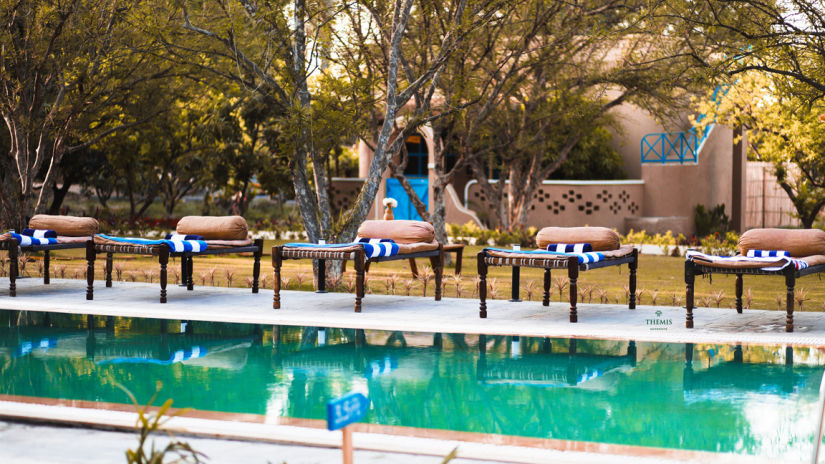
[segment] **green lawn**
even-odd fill
[[[683,277],[684,258],[641,255],[639,264],[637,286],[641,304],[684,306],[685,289]],[[252,260],[250,256],[222,255],[195,259],[194,284],[225,286],[243,287],[251,285]],[[628,269],[622,266],[582,272],[579,279],[580,302],[626,302]],[[423,295],[422,282],[413,280],[406,260],[374,264],[368,275],[368,285],[370,293],[383,294],[389,293]],[[745,307],[764,309],[784,309],[784,278],[763,276],[744,276]],[[449,265],[445,271],[445,296],[474,298],[477,277],[475,256],[482,247],[469,246],[465,248],[462,277],[454,278],[454,265]],[[698,277],[696,285],[696,306],[734,307],[734,277],[718,275],[712,281]],[[115,280],[148,282],[157,282],[159,269],[155,258],[124,255],[115,255]],[[83,250],[68,250],[52,253],[52,276],[83,279],[85,263]],[[798,299],[802,299],[802,308],[797,302],[797,310],[825,310],[825,288],[815,275],[797,281]],[[308,260],[284,262],[282,288],[308,290],[312,288],[312,269]],[[488,275],[489,295],[496,299],[510,297],[510,268],[491,267]],[[541,300],[542,270],[524,268],[521,272],[521,299]],[[555,271],[550,295],[553,301],[567,300],[566,271]],[[271,247],[280,241],[266,241],[262,269],[262,287],[272,288]],[[42,255],[33,254],[25,269],[25,274],[36,277],[42,275]],[[338,289],[347,292],[353,286],[354,272],[350,264]],[[174,261],[170,267],[169,280],[173,283],[179,279],[178,261]],[[96,267],[97,279],[103,279],[104,260],[100,254]],[[432,295],[434,282],[428,281],[427,294]],[[425,268],[426,259],[419,259],[418,264],[420,271]],[[9,265],[4,264],[3,276]]]

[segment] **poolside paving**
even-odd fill
[[[825,347],[825,313],[796,311],[795,316],[795,332],[784,332],[785,311],[745,310],[742,315],[729,308],[699,308],[695,310],[695,329],[684,328],[685,308],[666,306],[640,306],[630,311],[625,304],[578,304],[578,324],[568,322],[568,303],[555,301],[545,308],[537,301],[510,302],[506,300],[488,300],[488,318],[482,320],[478,315],[478,300],[471,298],[445,298],[437,302],[431,297],[392,295],[366,295],[361,314],[353,311],[354,297],[348,293],[281,292],[281,309],[272,309],[273,290],[263,289],[257,294],[242,288],[197,287],[192,292],[176,285],[169,285],[168,303],[160,305],[158,284],[115,282],[112,288],[105,288],[103,282],[96,282],[94,301],[85,300],[85,281],[57,279],[44,286],[38,278],[19,279],[17,297],[8,297],[8,287],[0,285],[0,309],[184,320],[367,329],[544,337],[563,337],[673,342],[762,344]]]

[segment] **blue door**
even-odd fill
[[[393,198],[398,201],[398,206],[394,210],[394,215],[395,219],[403,219],[422,220],[409,197],[400,182],[394,178],[388,178],[386,188],[387,192],[385,196]],[[406,179],[409,181],[418,197],[425,205],[428,205],[428,178],[409,178]]]

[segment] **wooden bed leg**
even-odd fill
[[[737,312],[741,314],[743,311],[742,297],[743,293],[743,274],[736,274],[735,287],[736,308]]]
[[[96,254],[95,245],[93,240],[88,240],[86,243],[87,276],[87,285],[86,300],[93,300],[94,291],[93,287],[94,283],[94,262],[96,258]]]
[[[112,281],[113,259],[113,253],[109,252],[106,254],[105,273],[105,285],[108,289],[112,287]]]
[[[793,320],[794,302],[795,272],[795,266],[788,266],[788,270],[786,272],[786,285],[787,289],[786,300],[786,309],[787,313],[786,318],[786,325],[785,332],[793,332],[794,324]]]
[[[365,291],[365,254],[362,248],[361,250],[355,251],[354,267],[356,274],[355,303],[354,312],[361,312],[362,301]]]
[[[512,266],[511,279],[511,297],[510,302],[521,302],[519,295],[520,285],[520,266]]]
[[[282,253],[282,247],[277,246],[273,246],[272,249],[273,281],[273,288],[274,292],[273,303],[273,309],[280,309],[280,295],[281,275]]]
[[[263,243],[263,239],[256,239],[254,243],[257,249],[254,253],[253,276],[252,293],[259,293],[260,262],[262,254]]]
[[[169,252],[167,247],[162,247],[159,253],[160,275],[160,284],[161,288],[160,297],[160,303],[167,303],[167,268],[169,257]]]
[[[43,283],[47,285],[50,284],[50,250],[44,250],[44,258]]]
[[[431,266],[435,272],[435,301],[440,301],[442,296],[442,286],[444,262],[444,258],[443,245],[439,244],[439,252],[438,256],[430,257]]]
[[[418,271],[416,262],[414,258],[409,258],[410,269],[413,277],[414,279],[418,279]]]
[[[637,279],[638,257],[638,250],[634,249],[633,252],[633,259],[628,263],[629,271],[629,309],[636,309],[636,291]]]
[[[16,279],[18,275],[18,268],[19,264],[18,259],[18,242],[12,239],[9,248],[8,252],[9,264],[9,276],[10,280],[9,289],[11,298],[16,296]]]
[[[180,257],[180,266],[181,282],[181,286],[188,286],[188,258],[185,252]]]
[[[570,313],[569,318],[571,323],[577,323],[577,281],[579,270],[578,257],[573,257],[568,260],[568,272],[570,296]]]
[[[455,276],[461,275],[462,267],[463,251],[464,251],[463,247],[457,250],[456,253],[455,267],[454,274]]]
[[[194,288],[194,280],[193,276],[194,270],[193,255],[189,255],[185,257],[186,262],[187,274],[187,290],[192,291]]]
[[[695,280],[694,269],[694,263],[689,260],[685,260],[685,273],[684,275],[686,287],[686,294],[685,298],[686,306],[686,320],[685,324],[686,328],[693,328],[694,326],[693,316],[694,300],[694,284]]]
[[[317,274],[318,278],[317,287],[316,293],[327,293],[326,288],[326,260],[322,259],[317,259],[318,270]],[[363,273],[363,267],[362,270]]]
[[[551,276],[551,268],[545,268],[544,271],[543,285],[543,289],[542,306],[549,306],[550,298]]]
[[[487,271],[487,264],[485,261],[485,251],[480,251],[477,256],[477,270],[479,278],[478,291],[480,301],[479,312],[480,318],[487,318],[487,313],[486,297],[487,287],[486,279]]]

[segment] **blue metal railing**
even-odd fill
[[[675,164],[694,163],[698,162],[698,155],[704,142],[716,124],[712,123],[706,126],[700,135],[694,126],[689,131],[677,132],[653,133],[643,136],[640,143],[641,164]],[[715,102],[720,91],[726,94],[728,90],[728,85],[718,85],[712,95],[711,100]],[[697,118],[697,123],[704,119],[706,114],[700,114]]]

